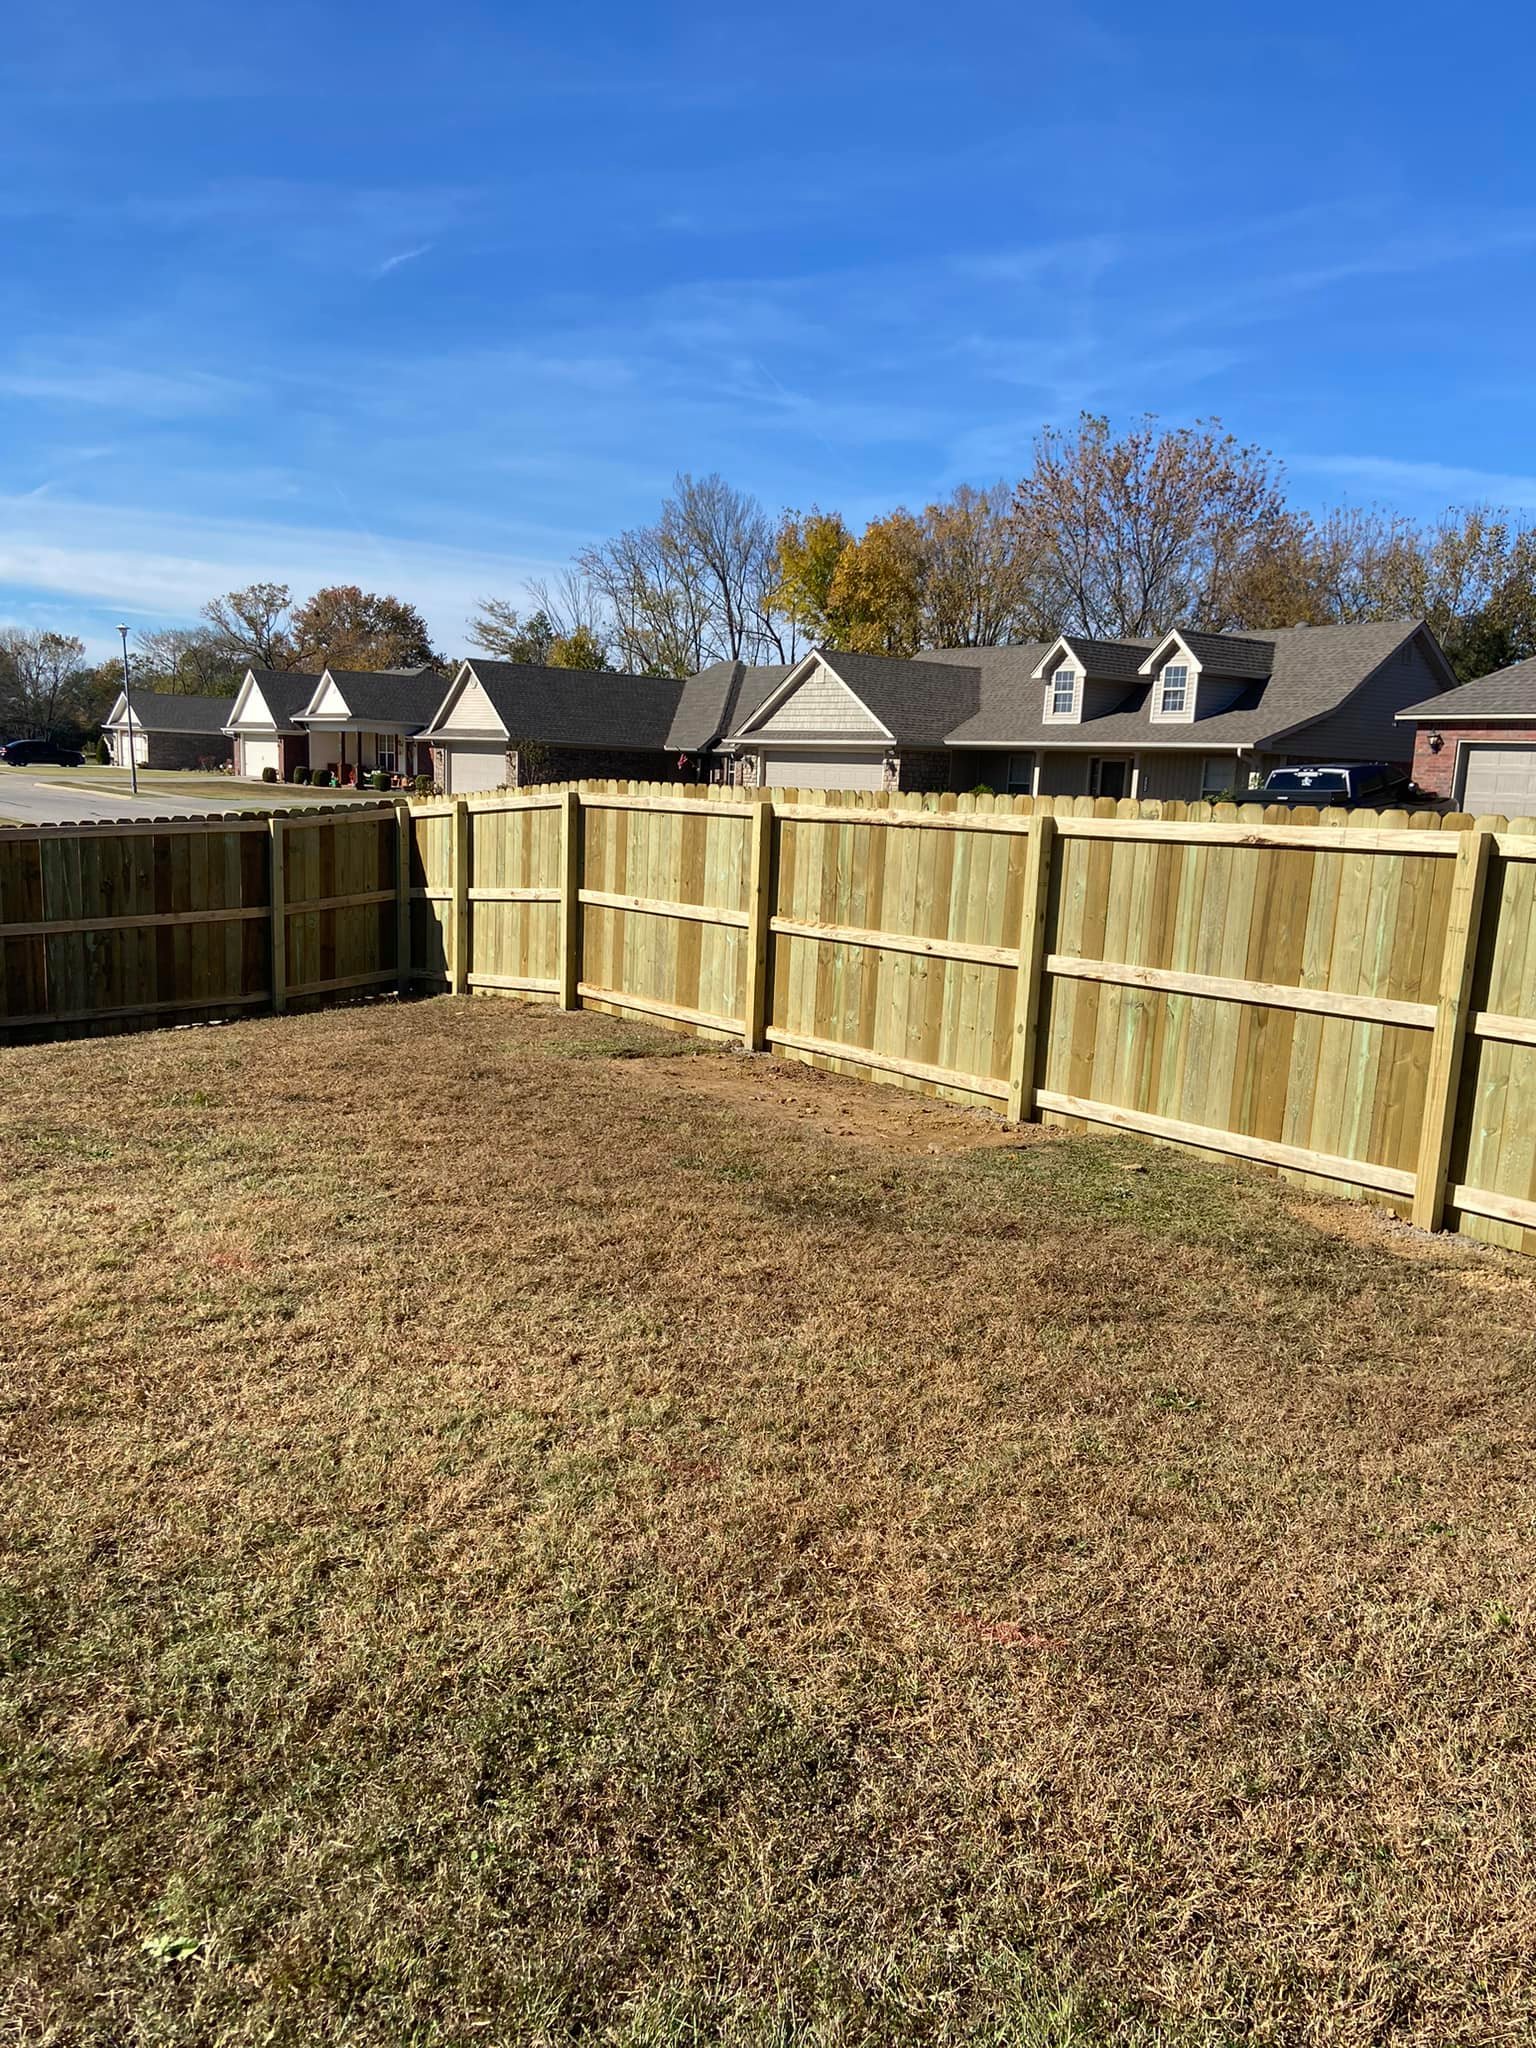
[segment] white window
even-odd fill
[[[1032,752],[1017,752],[1008,754],[1006,762],[1006,789],[1009,794],[1033,794],[1036,755]]]
[[[376,759],[378,768],[383,772],[394,773],[396,768],[396,755],[397,741],[396,736],[387,734],[376,735]]]
[[[1161,711],[1164,716],[1181,715],[1186,711],[1188,703],[1188,667],[1181,664],[1169,664],[1162,670],[1161,695]]]
[[[1054,716],[1070,717],[1075,711],[1077,675],[1071,668],[1060,668],[1054,674],[1052,680],[1052,691],[1051,708]]]
[[[1241,772],[1236,760],[1229,756],[1205,757],[1202,766],[1201,799],[1212,802],[1227,792],[1239,789],[1241,782]]]

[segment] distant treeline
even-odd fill
[[[1269,451],[1240,444],[1214,420],[1170,430],[1144,417],[1117,434],[1106,419],[1085,414],[1071,430],[1045,429],[1019,481],[960,487],[916,512],[900,506],[855,532],[836,510],[786,511],[777,516],[718,476],[679,475],[654,521],[583,548],[555,584],[533,584],[526,598],[486,596],[468,629],[472,648],[506,660],[682,677],[723,658],[783,663],[814,643],[904,657],[935,646],[1006,644],[1070,630],[1101,637],[1144,636],[1175,622],[1214,631],[1410,618],[1427,619],[1464,681],[1536,653],[1536,529],[1500,507],[1456,506],[1424,525],[1378,509],[1339,508],[1316,516],[1289,503],[1283,466]],[[259,582],[208,602],[197,625],[138,633],[130,654],[135,686],[197,694],[231,693],[247,667],[374,669],[454,664],[433,648],[422,613],[406,599],[338,584],[296,605],[287,585]],[[88,664],[78,637],[0,631],[0,737],[86,729],[102,719],[121,685],[121,663]]]

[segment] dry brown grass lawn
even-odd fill
[[[5,1053],[1,1123],[6,1583],[0,1615],[0,2025],[26,2044],[513,2043],[1495,2043],[1536,2032],[1531,1550],[1536,1277],[1504,1255],[1424,1242],[1261,1177],[1121,1141],[1028,1137],[915,1100],[582,1017],[446,1000]]]

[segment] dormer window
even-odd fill
[[[1180,664],[1169,664],[1162,670],[1160,701],[1160,711],[1163,716],[1175,716],[1184,714],[1188,707],[1188,686],[1189,672],[1187,666]]]
[[[1077,675],[1073,669],[1064,667],[1056,670],[1052,678],[1051,705],[1052,715],[1059,717],[1071,717],[1075,711],[1076,699]]]

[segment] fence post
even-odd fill
[[[1044,976],[1046,922],[1056,829],[1055,817],[1037,813],[1031,817],[1027,843],[1020,925],[1014,1032],[1010,1058],[1006,1117],[1011,1123],[1033,1118],[1036,1058]]]
[[[409,992],[413,974],[412,947],[413,924],[411,890],[411,858],[413,827],[408,801],[396,805],[397,836],[396,849],[396,881],[397,903],[396,934],[398,990],[402,996]]]
[[[772,800],[766,795],[755,801],[749,824],[749,860],[745,909],[749,920],[745,934],[745,987],[743,1007],[743,1038],[746,1051],[763,1050],[769,1003],[770,922],[773,910],[773,858],[775,815]]]
[[[582,816],[579,791],[569,789],[562,795],[560,813],[560,889],[557,974],[560,1008],[571,1011],[578,1007],[581,955],[580,887],[582,866],[581,847]]]
[[[287,1005],[287,929],[284,818],[275,814],[269,819],[270,869],[269,893],[270,915],[270,973],[272,1006],[275,1013],[283,1012]]]
[[[460,797],[454,802],[451,868],[451,994],[460,995],[468,993],[470,926],[470,817],[466,798]]]
[[[1438,1230],[1443,1219],[1448,1167],[1453,1140],[1486,880],[1494,835],[1484,829],[1465,831],[1458,846],[1444,942],[1436,1018],[1425,1093],[1425,1108],[1416,1168],[1411,1221],[1424,1230]]]

